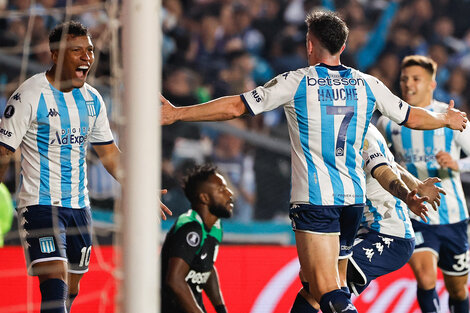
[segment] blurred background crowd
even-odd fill
[[[378,77],[395,93],[399,95],[399,76],[401,59],[410,54],[430,55],[438,64],[436,99],[446,102],[453,98],[458,108],[469,113],[470,89],[466,87],[470,72],[470,0],[353,0],[349,1],[317,0],[162,0],[162,55],[163,71],[162,94],[176,105],[183,106],[207,101],[220,96],[243,93],[265,83],[273,77],[284,72],[306,66],[304,13],[317,6],[336,11],[346,20],[351,32],[341,62]],[[178,215],[189,208],[180,185],[186,170],[194,164],[213,162],[225,173],[236,196],[234,219],[243,223],[258,220],[286,220],[290,186],[290,157],[288,136],[285,118],[281,108],[259,116],[243,118],[223,123],[178,123],[162,128],[162,187],[170,190],[162,199]],[[122,76],[119,44],[112,44],[115,37],[119,33],[120,1],[82,0],[0,0],[0,112],[18,83],[34,73],[47,69],[50,63],[47,33],[66,17],[78,20],[90,28],[96,48],[95,66],[89,81],[104,95],[117,137],[120,131],[119,106],[113,90],[119,87]],[[89,186],[93,207],[112,210],[115,201],[120,196],[118,184],[107,175],[96,157],[89,153]],[[16,166],[11,166],[7,185],[13,192],[17,183]],[[470,179],[463,177],[466,194],[470,197]],[[72,2],[66,11],[66,2]],[[148,36],[158,36],[149,32]]]

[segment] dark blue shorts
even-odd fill
[[[19,230],[25,253],[29,274],[33,276],[32,266],[37,263],[58,260],[68,261],[68,270],[70,273],[81,274],[87,272],[90,260],[91,248],[92,244],[91,237],[91,213],[89,208],[78,209],[41,205],[37,205],[19,209],[18,212]]]
[[[379,277],[387,274],[399,269],[407,263],[413,252],[415,244],[415,239],[408,239],[387,235],[381,234],[373,230],[364,229],[365,233],[361,233],[362,228],[355,241],[353,249],[353,254],[348,263],[347,274],[347,280],[348,286],[353,293],[358,295],[369,285],[371,281]]]
[[[319,206],[307,204],[292,204],[289,213],[292,224],[293,231],[301,231],[322,234],[330,234],[339,235],[340,243],[340,260],[349,257],[352,253],[352,248],[357,231],[359,227],[363,212],[364,204],[360,204],[345,206]]]
[[[467,220],[462,221],[457,223],[440,225],[430,225],[413,220],[412,223],[416,238],[416,245],[415,252],[424,251],[428,250],[435,254],[438,259],[438,266],[444,274],[454,276],[461,276],[469,273],[469,250],[467,230],[468,224]]]

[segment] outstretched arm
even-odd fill
[[[219,282],[218,274],[215,265],[212,270],[208,280],[204,288],[204,290],[209,298],[217,313],[225,313],[227,312],[222,295],[220,287]]]
[[[114,143],[103,145],[93,145],[93,147],[101,161],[103,165],[110,174],[120,183],[122,179],[122,175],[120,165],[120,151],[116,144]],[[172,215],[171,210],[160,201],[160,214],[162,219],[166,221],[166,214]],[[161,191],[162,194],[166,194],[167,190],[165,189]]]
[[[451,100],[448,107],[447,111],[444,113],[438,113],[434,112],[418,107],[411,107],[410,105],[410,110],[407,122],[404,125],[409,128],[416,129],[426,130],[435,129],[443,127],[447,127],[451,129],[456,130],[463,131],[466,127],[467,120],[466,113],[458,110],[454,108],[454,102],[455,101]]]
[[[388,165],[382,165],[373,170],[372,176],[379,182],[382,187],[394,196],[400,199],[405,202],[410,210],[418,216],[420,216],[425,223],[428,209],[423,203],[429,199],[426,197],[421,197],[417,196],[417,190],[415,189],[411,191],[406,185],[392,170]]]
[[[240,96],[231,96],[223,97],[204,103],[195,105],[180,107],[175,107],[165,98],[161,95],[161,125],[168,125],[178,121],[217,121],[233,119],[242,115],[248,112]]]
[[[435,184],[438,183],[442,180],[436,177],[428,178],[423,181],[420,180],[407,171],[406,169],[397,163],[396,165],[400,171],[401,178],[410,189],[416,189],[419,195],[428,197],[427,201],[436,211],[440,204],[441,194],[446,194],[444,189]]]

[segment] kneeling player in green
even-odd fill
[[[222,230],[219,218],[228,218],[232,216],[233,202],[233,193],[227,186],[225,179],[217,171],[215,167],[207,166],[197,167],[185,178],[184,193],[191,203],[192,209],[181,215],[166,236],[162,249],[162,313],[199,312],[206,312],[202,299],[203,289],[218,313],[227,312],[220,288],[216,269],[214,263],[217,257],[218,248],[222,238]]]

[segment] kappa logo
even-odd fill
[[[401,110],[403,106],[403,103],[400,99],[399,104],[399,109]]]
[[[395,240],[393,238],[389,238],[381,236],[377,236],[380,238],[381,238],[385,245],[387,245],[387,248],[390,248],[390,244]]]
[[[383,243],[378,242],[373,244],[376,248],[380,255],[382,254],[384,247],[385,246],[381,244]]]
[[[21,102],[21,95],[20,93],[16,93],[16,94],[12,96],[12,100],[13,99],[17,101]]]
[[[51,253],[55,251],[57,251],[56,250],[53,237],[41,237],[43,238],[39,238],[40,249],[42,253]]]
[[[47,115],[47,117],[53,117],[60,116],[59,112],[54,108],[50,108],[52,109],[49,109],[49,111]]]
[[[369,261],[370,263],[372,258],[374,254],[374,253],[373,249],[363,248],[363,249],[365,252],[366,257],[370,260]]]
[[[188,233],[186,237],[187,242],[190,246],[195,247],[200,243],[200,238],[199,234],[193,231],[193,232]]]

